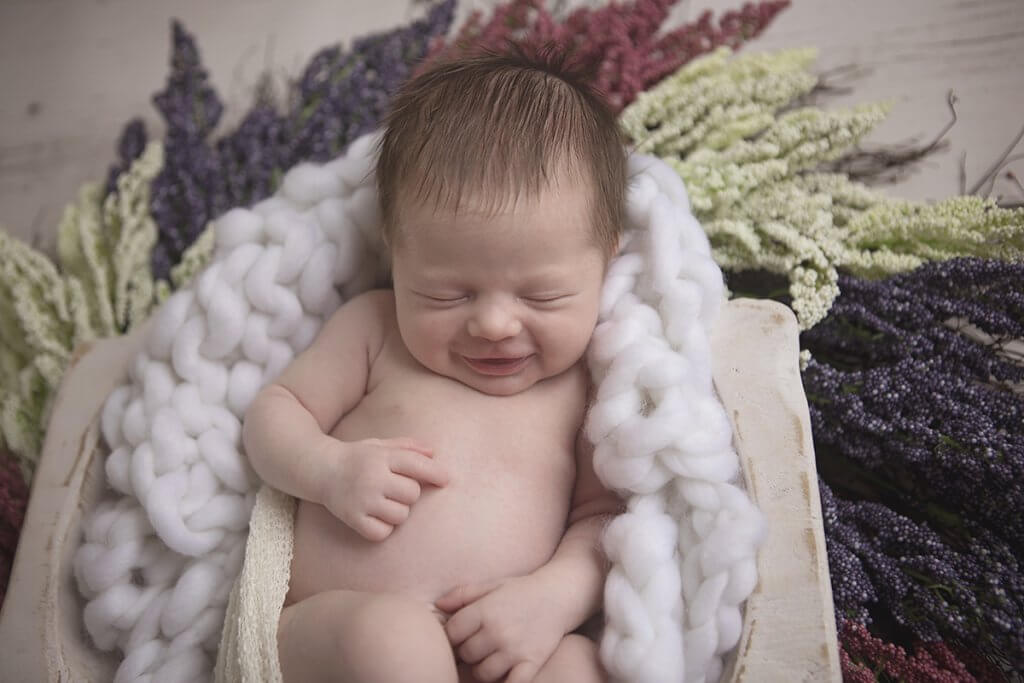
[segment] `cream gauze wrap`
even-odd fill
[[[342,300],[372,286],[380,273],[379,213],[372,175],[375,135],[355,141],[343,157],[324,165],[303,164],[286,173],[279,193],[249,209],[234,208],[215,222],[216,250],[212,261],[191,284],[177,291],[159,308],[127,383],[110,394],[102,414],[102,433],[111,451],[104,468],[114,494],[87,515],[84,540],[75,557],[75,578],[86,600],[84,624],[98,648],[124,652],[116,681],[202,681],[212,677],[230,596],[231,608],[219,670],[264,680],[276,671],[276,621],[288,583],[280,572],[260,584],[255,552],[250,552],[242,582],[231,592],[242,567],[250,519],[259,486],[240,447],[241,418],[255,394],[305,348]],[[604,483],[625,497],[629,509],[611,523],[602,542],[612,565],[604,593],[606,624],[600,645],[601,658],[613,678],[634,683],[718,680],[724,654],[736,645],[741,631],[741,605],[757,584],[755,554],[762,535],[762,517],[740,486],[730,423],[712,388],[709,332],[725,296],[721,272],[711,259],[708,240],[690,211],[683,183],[669,166],[652,157],[631,156],[627,228],[621,252],[610,265],[603,292],[600,319],[587,357],[597,391],[584,428],[595,445],[595,469]],[[257,514],[252,531],[253,544],[282,541],[290,548],[290,524],[262,523]]]

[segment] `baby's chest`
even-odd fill
[[[335,435],[346,440],[369,438],[412,437],[433,448],[435,459],[449,466],[458,479],[471,479],[478,485],[499,485],[501,477],[518,474],[526,478],[543,476],[561,479],[574,473],[574,445],[582,413],[582,397],[575,396],[568,386],[539,387],[508,397],[488,396],[449,379],[425,373],[395,372],[382,378],[334,430]]]

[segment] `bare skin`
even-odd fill
[[[605,680],[593,642],[573,632],[600,609],[606,562],[597,545],[602,528],[622,504],[596,479],[590,450],[579,436],[589,383],[581,357],[594,322],[604,260],[583,258],[591,244],[586,226],[569,226],[553,240],[522,232],[559,219],[563,204],[568,215],[586,215],[572,193],[540,206],[538,216],[520,208],[505,225],[500,217],[469,226],[447,216],[434,228],[424,219],[417,228],[433,241],[406,246],[395,259],[395,290],[372,291],[344,305],[326,324],[310,348],[252,402],[242,434],[252,465],[266,482],[298,498],[290,586],[277,630],[280,659],[285,681],[345,681],[349,683],[588,682]],[[450,280],[449,271],[458,273],[458,282],[486,283],[471,295],[438,302],[433,289]],[[541,281],[545,298],[506,294]],[[441,239],[451,229],[461,241]]]
[[[369,540],[338,520],[323,506],[300,501],[295,523],[295,549],[288,602],[297,602],[329,587],[375,592],[398,592],[432,605],[454,587],[531,573],[549,560],[564,533],[575,477],[574,444],[583,409],[586,379],[579,367],[512,397],[490,397],[416,365],[392,329],[371,370],[367,395],[330,433],[344,442],[414,436],[417,441],[432,446],[432,456],[420,456],[448,475],[444,487],[421,482],[421,493],[404,521],[382,543]]]

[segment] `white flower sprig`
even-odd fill
[[[959,197],[931,205],[887,198],[841,174],[815,172],[822,164],[843,157],[889,110],[883,103],[832,112],[810,107],[782,111],[812,89],[817,79],[807,71],[815,52],[801,49],[732,58],[726,48],[690,63],[639,98],[621,114],[621,125],[638,150],[664,158],[685,181],[694,211],[710,237],[716,262],[728,271],[765,270],[787,277],[792,306],[804,330],[825,318],[838,292],[838,269],[864,277],[878,277],[915,268],[925,262],[969,255],[1005,259],[1024,259],[1024,211],[999,209],[992,202],[973,197]]]

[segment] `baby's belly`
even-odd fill
[[[573,471],[571,454],[556,456],[549,451],[542,459],[535,453],[499,453],[446,439],[447,444],[435,445],[435,458],[447,466],[451,482],[441,489],[425,485],[418,501],[412,506],[410,517],[382,542],[367,541],[321,506],[305,501],[299,502],[295,521],[294,548],[288,604],[325,590],[338,589],[398,593],[431,603],[459,584],[488,581],[532,572],[550,559],[564,532],[572,493]]]

